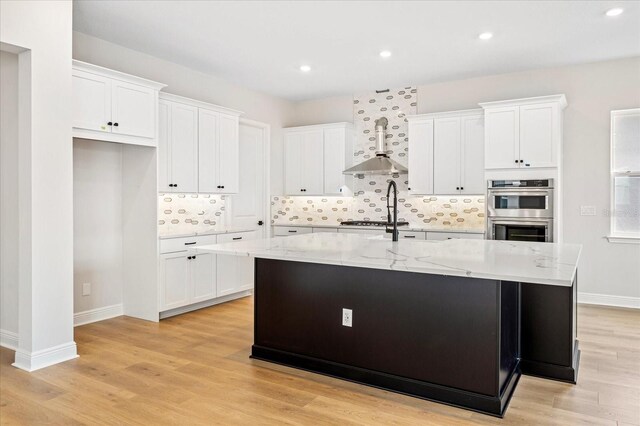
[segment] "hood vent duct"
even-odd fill
[[[387,118],[383,117],[375,120],[375,132],[376,144],[375,157],[367,160],[357,165],[345,170],[342,174],[353,175],[383,175],[404,174],[408,174],[408,169],[402,165],[387,156],[385,147],[386,143],[386,130],[388,123]]]

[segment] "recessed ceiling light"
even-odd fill
[[[493,34],[489,32],[484,32],[479,35],[478,38],[482,40],[488,40],[492,38],[493,36]]]
[[[617,16],[623,13],[624,10],[621,8],[612,8],[606,12],[606,16],[612,17]]]
[[[384,58],[387,58],[391,56],[391,52],[387,50],[384,50],[380,52],[380,56]]]
[[[309,72],[311,69],[312,68],[308,65],[303,65],[299,67],[302,72]]]

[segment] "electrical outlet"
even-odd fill
[[[352,327],[353,314],[351,309],[349,309],[343,308],[342,313],[342,324],[343,326]]]
[[[580,206],[580,215],[583,216],[596,216],[596,206]]]
[[[83,283],[82,286],[82,294],[83,296],[87,296],[91,294],[91,283]]]

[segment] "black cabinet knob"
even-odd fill
[[[113,124],[111,121],[107,123],[108,126],[112,126]]]
[[[257,224],[261,226],[265,223],[261,220],[259,220]]]
[[[464,187],[460,187],[460,190],[464,190]]]
[[[521,160],[519,160],[520,163],[524,163],[523,162],[522,158]]]
[[[456,190],[460,190],[460,188],[458,187],[456,187]]]
[[[223,189],[226,187],[223,185],[220,187]]]
[[[408,188],[409,192],[411,189],[409,186]]]
[[[515,162],[516,163],[520,162],[516,159]]]
[[[113,124],[114,127],[118,127],[119,124],[116,122],[114,123]]]

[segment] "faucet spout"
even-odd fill
[[[398,223],[397,212],[398,212],[397,207],[397,186],[394,180],[390,180],[387,190],[387,225],[386,232],[392,234],[392,241],[397,242],[399,239]],[[393,216],[391,212],[390,197],[392,187],[393,189]],[[388,229],[388,225],[392,225],[392,229]]]

